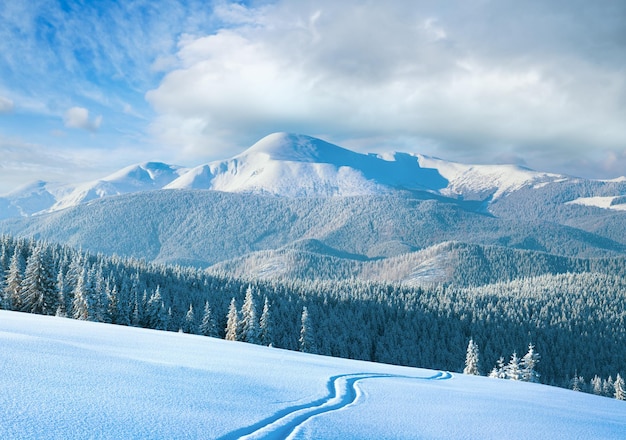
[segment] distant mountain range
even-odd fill
[[[152,162],[130,166],[100,180],[77,185],[37,182],[0,197],[0,232],[29,236],[81,247],[86,250],[144,258],[151,261],[186,264],[255,275],[268,274],[306,278],[306,271],[328,272],[328,278],[352,277],[399,280],[413,283],[428,280],[444,280],[459,252],[455,246],[438,246],[448,242],[519,249],[570,257],[605,257],[626,255],[626,179],[592,180],[535,171],[512,165],[467,165],[410,153],[360,154],[309,136],[279,133],[267,136],[236,157],[191,168]],[[379,261],[417,252],[421,254],[401,258],[403,267],[384,265]]]
[[[309,136],[283,133],[274,133],[262,139],[247,150],[232,158],[189,168],[155,162],[132,165],[101,179],[76,185],[38,181],[15,190],[0,198],[0,218],[32,215],[60,210],[96,199],[132,193],[163,189],[200,189],[290,197],[326,197],[394,194],[400,191],[421,192],[454,200],[470,200],[490,203],[522,188],[540,188],[546,185],[579,182],[583,180],[561,175],[534,171],[514,165],[467,165],[410,153],[368,154],[357,153]],[[626,210],[626,199],[621,191],[607,195],[582,197],[568,202],[616,210]],[[604,183],[625,184],[626,177]]]

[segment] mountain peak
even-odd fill
[[[238,158],[259,154],[263,154],[268,155],[270,159],[278,161],[320,163],[340,163],[345,162],[347,158],[359,154],[319,139],[305,135],[283,132],[277,132],[264,137],[238,156]]]

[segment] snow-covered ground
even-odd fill
[[[55,438],[176,439],[180,438],[405,439],[491,439],[531,437],[535,439],[623,439],[626,432],[626,402],[546,386],[318,356],[196,336],[0,311],[0,439]]]

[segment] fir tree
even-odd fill
[[[620,376],[619,372],[618,374],[613,385],[614,387],[614,398],[618,400],[626,400],[626,389],[624,379]]]
[[[240,331],[239,318],[235,298],[232,298],[229,308],[227,318],[227,325],[225,331],[225,340],[236,341],[240,340]]]
[[[245,342],[256,344],[259,343],[259,328],[256,316],[256,309],[253,296],[252,288],[249,286],[246,291],[245,299],[241,311],[241,320],[240,324],[241,328],[241,340]]]
[[[309,316],[307,307],[305,306],[303,309],[301,317],[301,329],[299,341],[300,343],[300,351],[310,353],[316,353],[316,347],[312,327]]]
[[[200,334],[211,337],[218,337],[216,324],[212,314],[210,306],[208,300],[207,300],[204,307],[204,311],[200,328]]]
[[[56,281],[53,275],[53,267],[43,246],[36,246],[27,261],[26,267],[20,290],[22,310],[32,313],[50,315],[54,314],[58,306],[58,294],[56,290]]]
[[[271,311],[269,300],[265,297],[263,310],[260,321],[261,339],[260,344],[267,346],[273,346],[273,331],[274,333]]]
[[[194,313],[193,306],[191,303],[182,324],[182,331],[186,333],[197,333],[197,327]]]
[[[511,357],[509,363],[505,366],[504,371],[506,379],[513,380],[521,380],[521,371],[518,357],[515,351]]]
[[[78,278],[77,283],[73,291],[72,316],[74,319],[85,320],[91,320],[93,316],[93,299],[88,284],[87,270],[84,267],[82,273]]]
[[[526,354],[521,360],[520,364],[521,370],[521,380],[528,382],[539,383],[539,375],[536,371],[536,367],[538,363],[540,358],[539,354],[535,352],[533,344],[529,344],[528,352]]]
[[[20,310],[22,306],[21,299],[22,282],[25,262],[22,255],[21,248],[16,246],[13,256],[12,255],[6,278],[5,292],[6,300],[6,308],[10,310]]]
[[[490,378],[506,379],[507,378],[505,372],[504,358],[500,357],[492,370],[489,375]]]
[[[471,338],[468,344],[466,355],[465,366],[463,373],[469,375],[480,375],[479,368],[479,356],[478,347]]]

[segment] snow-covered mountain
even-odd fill
[[[199,189],[270,195],[284,197],[324,197],[392,194],[401,191],[418,192],[436,197],[491,202],[523,188],[540,188],[553,183],[570,182],[577,179],[555,174],[538,172],[514,165],[466,165],[412,153],[363,154],[351,151],[316,138],[298,134],[274,133],[262,139],[242,153],[229,159],[211,162],[190,169],[156,162],[151,162],[130,166],[101,179],[76,185],[56,184],[39,182],[20,188],[0,198],[0,218],[30,215],[59,210],[100,198],[130,193],[164,189]],[[617,197],[624,194],[602,194]],[[615,180],[615,186],[623,182]]]
[[[376,439],[389,438],[452,439],[499,439],[528,431],[536,439],[623,439],[626,420],[623,401],[543,385],[328,357],[180,333],[160,331],[13,312],[1,310],[0,315],[0,341],[4,363],[0,377],[2,418],[0,436],[4,439],[44,438],[80,439],[85,438],[182,438],[228,439],[255,438]]]
[[[29,216],[58,210],[88,202],[95,199],[131,193],[161,189],[187,171],[187,169],[180,167],[157,162],[148,162],[129,166],[101,179],[75,185],[40,181],[20,187],[0,198],[0,219],[21,216]]]

